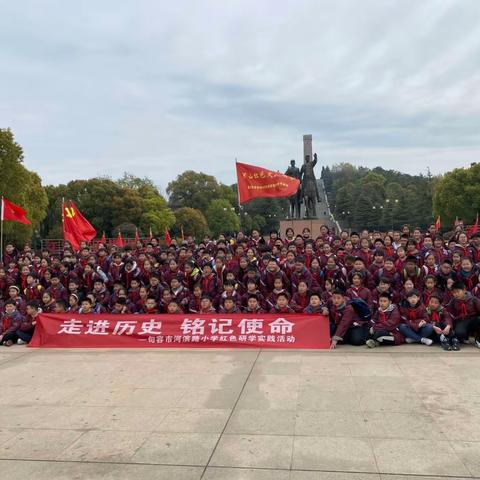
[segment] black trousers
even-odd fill
[[[393,337],[392,333],[387,331],[383,331],[382,330],[378,331],[374,331],[374,333],[369,337],[377,341],[379,337],[385,337],[383,336]],[[393,340],[387,340],[383,339],[381,342],[382,345],[395,345],[395,341]]]
[[[457,338],[461,341],[467,340],[472,332],[473,333],[480,332],[480,317],[470,317],[463,320],[457,320],[455,327],[455,331]],[[478,334],[474,335],[478,337]]]
[[[349,345],[359,346],[364,345],[369,336],[369,332],[368,325],[364,323],[364,325],[350,327],[347,332],[344,339],[344,343],[351,344]]]
[[[18,336],[16,332],[9,332],[5,334],[4,335],[1,343],[3,344],[8,341],[10,340],[14,343],[16,343],[17,342],[19,337]]]

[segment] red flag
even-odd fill
[[[100,243],[102,243],[104,245],[106,245],[106,238],[105,231],[103,231],[102,238],[101,236]]]
[[[298,190],[300,184],[299,180],[289,176],[260,167],[237,162],[236,165],[238,190],[239,194],[239,202],[242,204],[256,198],[267,198],[288,197],[294,195]]]
[[[26,217],[26,211],[17,205],[7,200],[2,197],[1,212],[0,220],[3,221],[5,220],[18,222],[26,225],[30,225],[31,223]]]
[[[118,231],[118,234],[116,239],[114,243],[118,248],[122,248],[125,246],[124,241],[123,239],[120,231]]]
[[[92,225],[85,219],[75,205],[73,201],[70,200],[70,207],[63,201],[62,210],[62,218],[64,239],[72,245],[73,249],[77,250],[80,246],[81,242],[85,241],[88,242],[92,240],[96,235],[96,231]]]
[[[165,242],[168,248],[169,245],[170,247],[171,241],[171,236],[169,231],[166,227],[165,232]]]
[[[440,214],[437,218],[436,222],[435,223],[435,228],[438,233],[441,229],[441,225]]]
[[[475,224],[468,228],[466,232],[468,237],[470,237],[479,232],[479,217],[477,212],[477,214]]]
[[[136,244],[139,240],[138,228],[135,229],[135,233],[134,240]]]

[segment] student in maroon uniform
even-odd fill
[[[461,341],[466,341],[471,334],[475,335],[475,345],[480,349],[480,340],[479,336],[480,328],[480,300],[467,291],[463,282],[457,282],[452,285],[453,298],[447,307],[454,320],[454,327],[457,338]]]
[[[293,309],[289,306],[289,298],[288,294],[282,292],[277,295],[276,304],[270,309],[270,313],[279,314],[288,314],[295,313]]]
[[[332,336],[331,349],[336,348],[338,342],[341,342],[353,345],[360,345],[364,344],[368,334],[368,322],[362,320],[351,305],[349,303],[344,291],[338,289],[333,292],[331,305],[329,309],[330,317],[330,331]]]
[[[22,344],[29,343],[33,336],[38,316],[42,311],[39,307],[39,303],[35,301],[27,302],[26,311],[26,315],[20,325],[16,333],[18,338],[17,343]]]
[[[293,294],[290,304],[291,308],[297,313],[303,312],[305,308],[309,305],[309,299],[310,297],[309,292],[308,285],[305,280],[301,280],[298,284],[296,293]]]
[[[310,296],[309,300],[309,304],[303,311],[303,313],[312,314],[321,314],[327,316],[329,315],[329,311],[327,307],[323,302],[320,295],[314,292]]]
[[[369,338],[366,342],[367,347],[372,348],[382,345],[393,345],[403,343],[403,337],[398,329],[401,319],[398,308],[391,302],[391,299],[388,293],[381,293],[378,300],[379,306],[373,315],[371,325],[369,331]]]
[[[399,325],[399,330],[405,337],[406,343],[421,343],[429,346],[434,342],[429,338],[433,332],[433,326],[429,321],[425,308],[422,303],[420,293],[416,290],[412,290],[407,294],[406,299],[402,304],[400,311],[403,323]]]
[[[446,308],[442,307],[442,297],[434,293],[430,298],[426,310],[429,323],[431,323],[433,327],[433,334],[444,350],[448,351],[452,350],[456,351],[460,350],[460,343],[455,334],[453,327],[453,320]]]
[[[352,300],[356,298],[363,299],[371,309],[372,306],[372,292],[367,288],[363,284],[364,280],[364,276],[360,273],[356,272],[351,277],[351,287],[346,291],[347,296]]]
[[[4,312],[1,318],[0,327],[0,345],[4,345],[8,347],[12,345],[17,342],[18,338],[17,332],[23,320],[23,316],[17,309],[15,301],[11,300],[6,300],[4,307]]]
[[[265,311],[261,306],[258,301],[258,299],[256,295],[252,294],[250,294],[247,302],[247,306],[243,308],[243,312],[245,313],[249,313],[256,314],[265,313]]]
[[[463,257],[461,261],[461,267],[458,273],[458,279],[464,283],[467,290],[471,292],[474,289],[478,282],[478,270],[471,259],[471,258],[467,257]]]

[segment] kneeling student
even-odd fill
[[[391,296],[387,293],[381,293],[378,299],[379,307],[373,316],[370,331],[370,337],[366,342],[366,347],[373,348],[382,345],[393,345],[401,343],[403,338],[398,329],[401,318],[398,308],[391,302]]]
[[[451,316],[441,304],[442,295],[432,294],[430,297],[426,312],[430,322],[433,326],[434,334],[437,336],[442,348],[447,351],[453,350],[456,351],[460,350],[460,342],[456,337],[453,328],[453,321]]]

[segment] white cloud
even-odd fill
[[[101,174],[120,176],[124,170],[153,177],[162,187],[188,167],[214,174],[226,182],[234,182],[233,158],[283,170],[291,157],[301,159],[302,133],[313,133],[315,147],[324,163],[343,161],[419,173],[430,167],[436,174],[480,159],[480,33],[478,29],[480,14],[477,0],[382,0],[262,1],[193,1],[161,2],[132,0],[123,2],[48,2],[20,1],[4,6],[3,18],[7,19],[0,33],[0,61],[9,67],[0,75],[0,126],[10,126],[25,149],[27,166],[38,171],[47,184]]]

